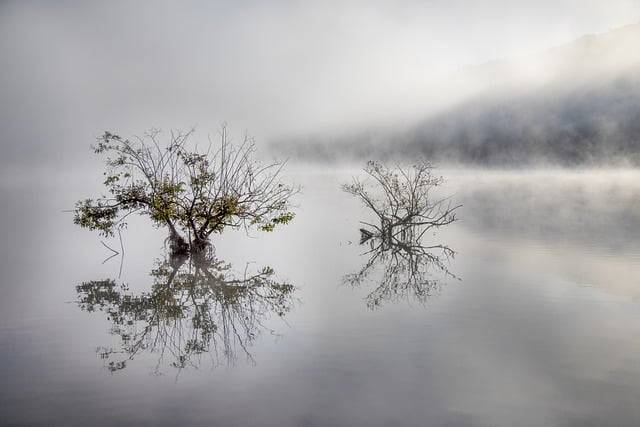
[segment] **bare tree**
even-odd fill
[[[285,164],[280,162],[262,164],[255,159],[255,142],[247,135],[238,145],[232,144],[224,126],[221,130],[219,144],[214,144],[210,139],[206,150],[199,152],[197,147],[190,147],[189,141],[194,132],[172,132],[166,145],[160,143],[160,131],[153,130],[140,137],[130,139],[108,132],[101,136],[93,151],[106,157],[105,185],[109,195],[94,199],[85,199],[76,203],[74,222],[83,227],[100,231],[103,235],[112,235],[114,231],[126,226],[126,218],[134,213],[150,216],[156,226],[167,226],[173,253],[197,252],[207,246],[210,234],[222,232],[225,228],[254,227],[270,232],[276,225],[289,223],[294,217],[289,199],[298,189],[282,182],[280,176]]]
[[[422,231],[415,237],[418,241],[428,231],[451,223],[456,220],[455,210],[461,206],[454,206],[449,198],[435,198],[434,189],[444,182],[443,178],[432,173],[433,168],[427,161],[422,161],[408,168],[397,167],[392,169],[378,162],[370,161],[363,170],[369,179],[373,180],[373,185],[356,177],[351,184],[342,185],[344,191],[357,197],[379,218],[379,224],[361,222],[374,230],[362,229],[363,238],[374,235],[382,236],[387,240],[404,232],[410,227],[419,227]]]

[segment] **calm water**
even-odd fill
[[[356,201],[338,189],[354,172],[299,168],[290,175],[304,187],[295,222],[272,234],[229,233],[215,238],[216,257],[231,265],[221,280],[244,280],[269,265],[274,272],[254,286],[255,293],[212,294],[209,289],[191,293],[173,285],[171,295],[181,294],[175,305],[156,303],[163,298],[151,285],[162,278],[164,234],[143,220],[133,220],[124,236],[126,255],[103,262],[110,254],[95,234],[75,228],[66,210],[75,200],[96,191],[96,183],[72,173],[50,177],[36,187],[27,177],[14,184],[2,183],[0,338],[0,425],[159,425],[364,426],[383,425],[450,426],[637,426],[640,422],[640,175],[639,171],[529,172],[441,171],[449,179],[446,191],[462,204],[460,221],[428,238],[428,242],[444,243],[457,252],[448,265],[458,280],[431,269],[429,289],[410,287],[380,289],[386,265],[379,265],[355,288],[346,279],[360,270],[368,258],[359,244],[358,221],[372,218]],[[104,242],[119,247],[114,239]]]

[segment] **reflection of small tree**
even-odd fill
[[[125,220],[132,212],[149,216],[155,225],[168,227],[173,253],[197,252],[207,246],[209,235],[231,228],[255,226],[269,232],[277,225],[289,222],[293,217],[288,199],[297,191],[279,180],[284,163],[259,164],[254,158],[255,148],[253,140],[247,136],[238,146],[231,143],[223,126],[220,143],[217,147],[211,145],[203,153],[189,147],[188,142],[193,132],[171,134],[168,144],[164,146],[159,140],[159,131],[148,132],[143,138],[127,139],[109,132],[100,137],[94,152],[106,156],[105,186],[109,195],[94,199],[87,199],[76,202],[74,222],[83,227],[99,231],[105,235],[112,235],[114,231],[126,225]]]
[[[380,273],[373,281],[377,282],[376,287],[366,296],[367,306],[372,309],[380,306],[384,302],[390,302],[402,299],[413,299],[420,303],[424,303],[435,293],[440,290],[440,281],[434,278],[435,274],[456,279],[455,275],[449,270],[448,266],[455,253],[452,249],[444,245],[424,246],[415,238],[422,233],[414,227],[409,227],[390,237],[372,234],[364,237],[360,244],[369,244],[369,249],[364,253],[370,257],[358,272],[347,275],[344,279],[345,283],[354,287],[358,287],[371,280],[375,272]]]
[[[374,271],[380,272],[379,284],[367,297],[367,305],[371,308],[376,308],[386,301],[392,301],[403,298],[414,299],[423,304],[435,292],[439,290],[440,282],[432,277],[434,273],[440,273],[446,277],[457,278],[448,268],[449,261],[454,257],[454,251],[445,245],[423,245],[421,241],[426,232],[450,224],[456,220],[455,211],[459,206],[453,206],[448,198],[437,199],[433,194],[434,189],[443,183],[443,178],[432,175],[432,167],[424,161],[406,169],[399,167],[392,169],[375,162],[369,162],[364,171],[375,183],[373,188],[357,178],[350,184],[343,186],[344,191],[357,197],[378,217],[379,224],[360,222],[370,228],[361,228],[361,244],[369,244],[369,250],[364,254],[370,257],[358,272],[345,276],[346,284],[356,287],[369,280]]]
[[[239,351],[252,360],[249,348],[260,333],[267,328],[262,323],[271,314],[283,316],[292,309],[293,303],[292,295],[295,288],[291,284],[276,282],[273,270],[267,267],[252,275],[234,277],[230,270],[230,265],[211,256],[201,256],[197,258],[175,258],[162,262],[152,271],[153,285],[150,292],[137,295],[132,295],[126,285],[119,285],[113,280],[90,281],[77,286],[78,304],[84,311],[104,311],[112,323],[111,333],[120,337],[121,348],[99,348],[100,356],[107,360],[107,366],[111,372],[125,368],[128,361],[144,351],[159,354],[157,371],[167,356],[172,359],[170,365],[177,368],[197,366],[202,355],[210,353],[212,358],[225,360],[229,363],[235,361]]]

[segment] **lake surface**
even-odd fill
[[[272,233],[233,232],[214,237],[216,258],[231,265],[223,274],[241,281],[269,266],[274,272],[250,294],[185,294],[176,304],[157,303],[162,297],[151,288],[164,261],[163,230],[154,230],[145,219],[133,219],[124,235],[125,254],[103,262],[111,253],[96,234],[75,227],[67,210],[78,199],[98,192],[97,180],[72,172],[50,176],[44,181],[26,177],[1,184],[0,305],[0,425],[96,425],[425,426],[637,426],[640,419],[640,171],[518,171],[440,170],[448,181],[443,191],[462,204],[458,222],[426,237],[426,242],[443,243],[457,252],[447,265],[455,278],[434,269],[428,272],[428,288],[401,287],[380,290],[385,266],[381,265],[355,287],[347,279],[367,262],[367,245],[359,245],[359,221],[372,218],[365,208],[338,188],[358,170],[294,166],[289,175],[303,186],[294,223]],[[99,280],[103,293],[91,294],[92,287]],[[196,310],[173,313],[185,303]],[[104,241],[119,250],[118,238]],[[209,300],[207,313],[197,312]]]

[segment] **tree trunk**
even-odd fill
[[[202,252],[208,248],[210,244],[207,238],[201,237],[196,236],[191,243],[191,247],[190,249],[192,253],[200,253]]]
[[[171,255],[175,256],[182,255],[187,255],[189,252],[189,245],[185,239],[176,231],[175,227],[171,223],[170,227],[170,234],[169,238],[170,242],[169,241]]]

